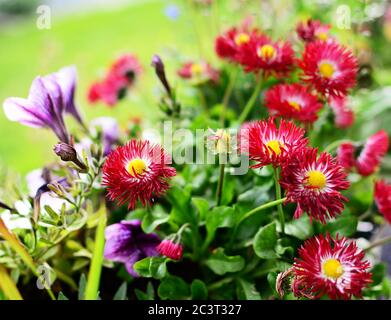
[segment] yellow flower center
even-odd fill
[[[250,39],[250,36],[248,34],[244,33],[240,33],[236,35],[234,40],[236,45],[239,46],[243,44],[248,43]]]
[[[270,140],[266,145],[267,149],[268,147],[269,152],[273,151],[276,155],[280,155],[282,150],[281,151],[281,147],[283,147],[283,145],[280,141],[276,140]]]
[[[192,75],[196,75],[194,76],[200,75],[202,74],[204,69],[202,65],[197,63],[195,63],[191,65],[191,71]]]
[[[326,78],[330,78],[334,75],[335,69],[333,65],[331,63],[327,62],[321,62],[319,65],[319,71],[322,76]]]
[[[301,108],[300,104],[294,101],[288,101],[288,103],[291,107],[297,111],[300,111],[301,109]]]
[[[258,56],[264,58],[262,59],[268,60],[273,59],[276,53],[276,52],[275,48],[271,45],[270,44],[266,44],[259,48],[258,48],[257,52]]]
[[[342,265],[337,259],[333,258],[332,258],[325,261],[322,266],[323,272],[327,277],[334,279],[338,279],[344,272]]]
[[[218,138],[216,144],[216,152],[220,154],[221,153],[225,153],[230,151],[231,145],[231,138],[230,134],[226,131],[221,129],[216,130],[216,134]]]
[[[137,158],[132,160],[127,164],[127,168],[126,168],[129,174],[133,177],[139,176],[144,174],[147,170],[148,167],[145,161]]]
[[[310,187],[321,189],[325,187],[326,185],[327,180],[325,175],[320,171],[316,170],[315,170],[308,172],[308,180],[307,182]]]
[[[325,32],[320,32],[316,34],[316,38],[319,40],[326,41],[328,38],[328,34]]]

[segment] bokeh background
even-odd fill
[[[157,91],[158,84],[150,67],[150,59],[154,53],[160,53],[165,57],[172,81],[180,87],[180,82],[174,74],[178,61],[188,58],[193,59],[205,58],[219,66],[213,51],[213,40],[217,32],[250,16],[265,29],[273,31],[274,36],[286,37],[300,19],[312,17],[334,25],[338,24],[338,11],[346,7],[350,10],[350,29],[333,28],[340,41],[352,46],[363,62],[369,64],[368,91],[361,90],[358,101],[354,107],[366,109],[362,117],[367,117],[366,126],[359,129],[358,136],[373,132],[373,127],[390,127],[391,113],[387,111],[391,106],[391,50],[390,46],[391,34],[390,28],[386,26],[385,12],[389,4],[385,1],[353,1],[321,0],[302,1],[219,0],[217,6],[193,6],[191,0],[70,0],[66,1],[56,0],[49,1],[29,0],[0,0],[0,102],[10,96],[26,97],[33,77],[56,71],[63,66],[74,64],[78,70],[77,103],[87,119],[104,115],[116,117],[124,127],[133,116],[152,120],[158,116]],[[7,120],[1,109],[0,116],[0,167],[23,174],[43,165],[53,158],[51,147],[56,142],[54,136],[43,130],[35,130]],[[137,55],[144,66],[144,72],[136,87],[127,98],[114,108],[110,109],[101,104],[90,106],[87,101],[87,91],[90,84],[102,75],[115,57],[124,52],[131,52]],[[49,29],[39,29],[36,22],[39,17],[38,5],[48,5],[51,11],[51,25]]]

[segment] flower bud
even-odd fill
[[[172,95],[171,90],[171,88],[167,80],[165,72],[165,68],[162,60],[159,55],[154,55],[152,59],[152,63],[151,64],[155,69],[156,74],[161,82],[165,88],[169,96],[171,96]]]
[[[61,142],[54,146],[53,150],[56,154],[58,156],[64,161],[75,161],[76,158],[77,160],[77,153],[75,149],[73,147],[66,143]]]
[[[161,254],[173,260],[179,260],[182,258],[183,254],[183,246],[179,243],[175,243],[171,240],[167,239],[165,240],[164,240],[157,246],[156,250]]]

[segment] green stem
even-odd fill
[[[330,153],[332,151],[340,146],[341,144],[350,142],[350,143],[353,141],[346,139],[340,139],[342,140],[338,140],[333,142],[327,146],[324,150],[325,151]]]
[[[391,236],[375,241],[368,246],[368,247],[363,250],[366,252],[367,252],[374,248],[378,246],[381,246],[389,242],[391,242]]]
[[[100,213],[97,229],[96,228],[95,244],[91,263],[86,287],[85,296],[85,300],[96,300],[98,296],[98,292],[99,288],[101,274],[103,261],[104,244],[105,242],[104,233],[106,225],[106,211],[104,206]]]
[[[230,75],[230,79],[223,98],[222,105],[222,110],[220,118],[221,125],[224,127],[225,119],[226,114],[229,101],[230,97],[231,97],[234,86],[239,70],[239,68],[235,68],[231,73]]]
[[[274,168],[274,175],[276,194],[276,200],[280,200],[281,198],[281,187],[279,181],[279,170],[278,168]],[[282,234],[285,234],[285,219],[284,212],[282,207],[282,203],[279,203],[277,206],[279,217],[281,225],[281,230]]]
[[[218,207],[221,203],[222,194],[224,181],[225,173],[225,164],[223,163],[221,164],[220,165],[219,177],[218,184],[216,194],[216,201]]]
[[[257,83],[257,84],[251,96],[243,110],[239,118],[239,122],[240,124],[244,122],[250,113],[258,97],[262,87],[262,81],[260,76]]]

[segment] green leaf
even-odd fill
[[[210,258],[206,260],[206,265],[211,269],[218,275],[222,275],[229,272],[237,272],[243,269],[245,265],[245,261],[242,257],[238,255],[234,256],[228,256],[224,254],[224,248],[217,248]]]
[[[285,234],[293,236],[301,240],[305,240],[311,237],[314,233],[312,223],[311,225],[310,219],[307,215],[303,215],[298,219],[294,219],[286,224],[285,227]]]
[[[115,294],[113,298],[113,300],[126,300],[127,298],[127,284],[125,281],[119,288]]]
[[[162,281],[158,289],[158,294],[161,299],[169,299],[176,300],[187,299],[190,295],[190,289],[188,284],[182,279],[178,277],[173,276],[169,276],[162,280]]]
[[[204,282],[198,279],[196,279],[192,282],[191,287],[191,296],[193,300],[206,300],[208,296],[208,291],[206,286]]]
[[[70,300],[61,292],[59,292],[58,297],[57,301],[58,300]]]
[[[254,238],[253,247],[255,252],[257,256],[263,259],[272,259],[278,257],[275,251],[275,247],[277,243],[277,237],[276,224],[277,223],[273,222],[261,228],[257,233]]]
[[[358,219],[357,217],[350,214],[343,214],[334,221],[333,222],[329,222],[326,226],[324,226],[325,231],[329,231],[332,236],[335,237],[337,233],[342,236],[349,237],[353,235],[356,232],[358,223]]]
[[[223,192],[221,200],[221,204],[226,205],[228,205],[232,200],[235,194],[236,180],[232,178],[228,175],[227,174],[224,182],[223,191]]]
[[[381,283],[386,275],[386,268],[385,264],[381,263],[377,263],[371,270],[373,284],[372,282],[371,286],[375,286]]]
[[[246,280],[239,278],[237,281],[237,296],[239,300],[261,300],[261,298],[260,294],[256,289],[254,284],[249,282]]]
[[[167,222],[169,220],[169,216],[168,214],[164,212],[163,208],[160,206],[155,206],[152,212],[147,212],[144,216],[142,222],[142,228],[145,233],[150,233],[152,232],[160,225]]]
[[[167,262],[166,258],[160,257],[148,257],[139,261],[134,264],[134,270],[142,277],[160,279],[164,278],[166,276],[167,272],[166,262]]]
[[[191,205],[191,193],[189,188],[182,189],[174,186],[174,187],[170,188],[167,194],[167,198],[169,202],[170,202],[172,206],[172,210],[170,214],[170,220],[179,225],[184,225],[182,224],[188,223],[195,224],[197,220],[192,206]]]
[[[144,292],[138,289],[135,289],[135,293],[139,301],[140,300],[154,300],[154,297],[155,295],[153,286],[151,282],[149,282],[147,286],[147,288],[146,292]]]
[[[198,211],[199,215],[199,220],[203,221],[204,220],[206,219],[208,212],[209,208],[209,204],[208,201],[203,198],[194,197],[192,200],[193,205],[195,206]]]
[[[218,228],[228,227],[232,227],[234,225],[235,219],[235,211],[232,207],[220,206],[219,207],[212,208],[214,209],[207,215],[206,222],[206,227],[207,231],[211,236],[213,238],[215,233]]]
[[[82,274],[81,274],[79,282],[78,297],[79,300],[83,300],[84,298],[85,291],[86,285],[86,277],[84,273]]]

